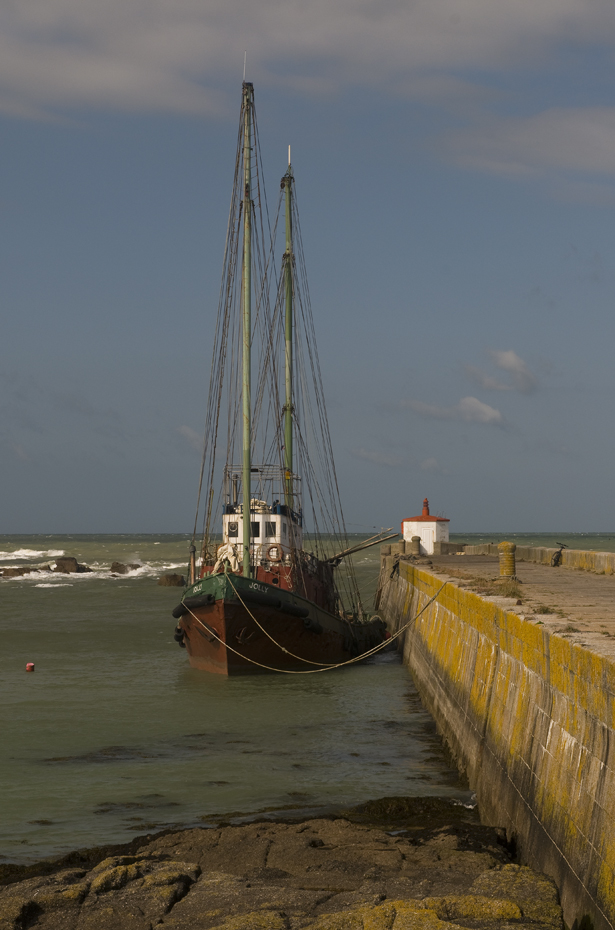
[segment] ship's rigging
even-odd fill
[[[229,465],[242,463],[242,405],[244,400],[242,326],[244,308],[246,211],[249,211],[250,235],[249,259],[253,310],[250,334],[253,376],[248,386],[251,397],[250,457],[252,465],[250,500],[259,501],[260,468],[277,465],[284,478],[282,492],[307,533],[303,543],[320,561],[349,547],[340,498],[316,341],[294,178],[291,165],[282,179],[274,218],[271,224],[264,188],[254,96],[244,85],[221,285],[212,348],[212,359],[204,431],[204,443],[192,544],[201,535],[201,564],[212,564],[220,538],[219,529],[229,493],[220,477],[222,459]],[[336,579],[343,610],[360,617],[362,608],[352,564],[348,558]],[[290,287],[293,311],[292,340],[292,400],[288,401],[287,308]],[[278,273],[275,256],[280,253],[280,229],[285,227],[287,239]],[[246,122],[250,124],[252,145],[246,145]],[[292,446],[292,472],[288,469],[289,435]]]

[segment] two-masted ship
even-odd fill
[[[387,634],[383,622],[364,613],[351,562],[352,548],[348,542],[341,509],[307,287],[290,152],[273,229],[268,228],[252,84],[244,81],[233,189],[216,328],[212,333],[213,354],[196,517],[190,553],[187,588],[173,615],[178,621],[175,638],[186,650],[192,667],[225,675],[271,672],[315,672],[356,660],[383,641]],[[280,226],[286,241],[280,270],[276,270],[274,258]],[[226,442],[226,464],[219,470],[224,435]],[[366,544],[382,541],[380,533]]]

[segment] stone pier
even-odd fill
[[[559,887],[566,923],[573,928],[594,926],[598,930],[615,928],[615,576],[587,572],[592,564],[601,572],[607,560],[589,556],[569,560],[586,571],[551,567],[523,552],[528,562],[517,564],[518,582],[500,580],[497,557],[473,554],[433,556],[430,562],[399,554],[388,555],[383,551],[379,611],[393,633],[405,627],[400,647],[426,705],[456,760],[476,792],[483,823],[505,828],[509,839],[516,844],[520,861],[552,876]]]

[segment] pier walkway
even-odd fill
[[[519,596],[511,598],[496,598],[503,608],[513,610],[521,618],[543,624],[548,631],[562,636],[601,655],[615,659],[615,575],[603,575],[560,567],[556,568],[529,562],[517,561],[517,576],[519,584]],[[461,587],[466,587],[492,599],[493,595],[482,589],[481,581],[495,582],[495,589],[500,578],[498,557],[478,555],[431,556],[432,565],[429,569],[437,574],[448,575]]]

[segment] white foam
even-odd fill
[[[185,561],[178,563],[154,563],[156,564],[146,563],[133,573],[135,574],[158,574],[158,573],[187,567]]]
[[[89,580],[108,580],[115,581],[120,578],[126,580],[142,578],[156,578],[165,573],[180,570],[185,570],[185,563],[160,562],[140,564],[138,568],[129,570],[126,574],[111,573],[110,565],[96,561],[89,564],[92,571],[88,572],[70,573],[72,580],[71,585],[75,583],[85,583]],[[60,580],[66,578],[66,574],[53,571],[43,571],[39,568],[37,572],[33,571],[21,576],[2,578],[0,580],[6,583],[11,582],[30,583],[34,581],[53,580],[58,579],[57,583],[49,584],[36,583],[33,587],[52,587],[61,586]]]
[[[39,588],[57,588],[61,587],[74,586],[69,583],[41,583],[33,586]]]
[[[0,551],[0,561],[23,559],[53,559],[64,555],[64,550],[37,550],[22,548],[12,552],[6,551]]]
[[[120,577],[126,579],[142,577],[156,577],[160,574],[166,572],[179,569],[185,569],[185,562],[175,563],[166,563],[162,562],[148,563],[149,562],[139,564],[138,568],[129,570],[125,573],[112,573],[110,565],[98,562],[92,562],[89,566],[95,570],[92,573],[80,574],[80,578],[92,577],[116,579]]]

